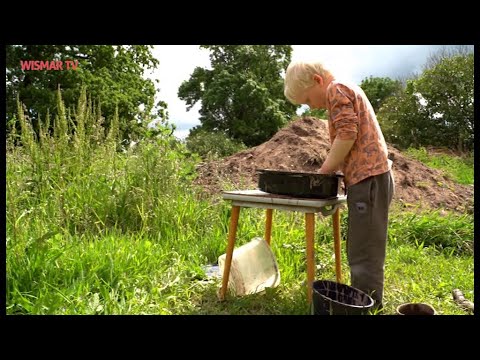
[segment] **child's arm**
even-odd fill
[[[346,156],[354,144],[355,140],[343,140],[336,138],[333,143],[330,151],[328,155],[319,172],[325,174],[330,174],[338,170],[342,164]]]
[[[331,121],[336,133],[329,153],[324,163],[320,169],[320,173],[330,174],[338,170],[352,147],[357,138],[358,130],[358,118],[353,101],[356,95],[352,89],[342,84],[331,87],[327,94],[329,103],[332,105],[329,111]]]

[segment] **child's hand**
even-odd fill
[[[331,169],[330,169],[327,167],[322,166],[319,171],[320,174],[325,174],[332,175],[336,173],[335,170]]]
[[[333,171],[322,165],[322,166],[319,171],[320,174],[329,174],[333,173]]]

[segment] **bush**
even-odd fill
[[[242,143],[231,139],[225,134],[221,132],[213,132],[199,131],[187,137],[186,142],[187,149],[192,152],[199,154],[202,158],[213,157],[225,157],[233,154],[246,148],[246,146]]]

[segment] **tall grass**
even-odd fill
[[[80,287],[97,283],[114,289],[116,277],[111,274],[107,278],[99,268],[89,265],[90,260],[100,263],[106,262],[106,268],[115,266],[122,274],[130,270],[119,262],[115,251],[106,251],[102,244],[107,240],[114,249],[115,239],[138,239],[160,244],[170,262],[173,258],[169,255],[177,253],[179,259],[203,259],[198,261],[206,262],[202,255],[211,254],[207,233],[212,231],[211,223],[219,223],[220,213],[216,213],[211,203],[198,199],[197,193],[188,185],[194,170],[194,161],[190,159],[184,147],[167,136],[145,139],[133,148],[122,149],[119,143],[119,126],[116,114],[105,132],[99,105],[94,107],[91,101],[87,102],[85,89],[80,98],[76,112],[70,113],[64,109],[59,89],[57,98],[58,110],[51,127],[47,120],[38,124],[38,133],[24,113],[20,103],[18,114],[22,132],[12,131],[8,140],[7,164],[7,294],[10,310],[15,313],[52,312],[58,299],[65,298],[65,287],[82,294]],[[132,240],[130,252],[127,246],[125,252],[135,253],[137,243]],[[35,305],[44,301],[50,304],[44,309]],[[86,274],[93,271],[95,275],[91,282]],[[67,307],[71,313],[77,307]],[[83,257],[85,251],[94,253]]]

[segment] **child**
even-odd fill
[[[338,170],[343,171],[345,184],[347,191],[347,201],[349,213],[348,219],[347,256],[351,273],[351,285],[371,295],[378,309],[383,308],[384,269],[387,235],[388,212],[394,191],[394,183],[391,171],[392,161],[388,159],[387,146],[372,107],[363,90],[358,86],[338,81],[320,62],[292,62],[286,70],[284,93],[288,100],[295,104],[306,104],[312,109],[327,109],[329,116],[328,120],[330,139],[332,145],[329,153],[318,173],[330,174]]]

